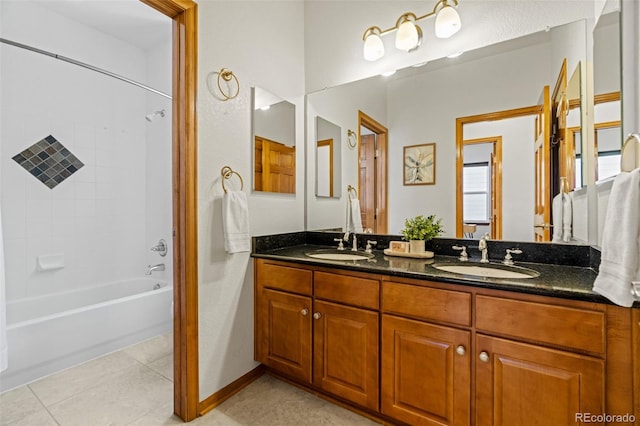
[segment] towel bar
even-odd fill
[[[224,166],[221,170],[222,180],[222,186],[225,193],[227,193],[227,190],[225,186],[225,181],[226,179],[230,179],[233,175],[234,174],[239,178],[240,182],[240,190],[242,190],[244,185],[243,184],[243,180],[240,174],[232,169],[228,166]]]
[[[621,170],[625,172],[629,172],[640,166],[639,160],[640,156],[640,134],[634,133],[629,134],[622,147],[621,154]],[[632,141],[636,142],[635,150],[632,150],[633,155],[632,159],[628,157],[629,153],[628,151],[631,146]]]

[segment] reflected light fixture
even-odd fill
[[[437,38],[449,38],[460,30],[461,26],[461,22],[459,14],[453,6],[449,5],[449,1],[458,7],[458,0],[440,0],[435,5],[432,11],[422,16],[418,16],[411,12],[404,13],[397,20],[395,26],[384,30],[377,26],[368,27],[363,36],[364,45],[363,52],[364,60],[373,61],[380,59],[384,54],[384,45],[381,37],[390,33],[396,31],[395,48],[409,52],[418,48],[422,41],[422,31],[416,22],[435,15],[435,33]]]

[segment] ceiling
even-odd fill
[[[33,2],[49,10],[84,24],[144,50],[148,49],[171,39],[172,20],[166,16],[137,0],[37,0]]]

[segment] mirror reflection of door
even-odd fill
[[[363,229],[378,234],[387,233],[387,148],[388,132],[387,128],[359,110],[359,146],[358,150],[359,164],[359,186],[358,195],[360,203]]]
[[[491,239],[502,239],[502,136],[490,137],[464,141],[463,156],[463,218],[466,238],[479,238],[488,233]]]
[[[333,163],[334,143],[333,139],[327,139],[323,140],[318,140],[316,145],[317,165],[317,191],[316,195],[322,197],[333,197],[334,179]]]
[[[261,191],[294,194],[296,185],[295,112],[295,105],[259,87],[252,87],[252,102],[253,148],[254,162],[253,185],[254,191]]]
[[[550,158],[551,109],[550,100],[550,90],[549,86],[544,86],[539,102],[538,111],[535,122],[535,138],[534,150],[535,172],[534,237],[534,241],[538,242],[551,241],[551,181]]]

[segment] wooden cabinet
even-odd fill
[[[576,413],[605,413],[604,396],[604,381],[605,373],[603,360],[573,353],[481,335],[475,337],[478,356],[476,363],[476,413],[475,417],[477,426],[546,425],[576,425]]]
[[[382,413],[412,425],[468,425],[470,417],[470,357],[471,353],[470,332],[388,315],[382,315]]]
[[[378,308],[379,280],[357,275],[336,274],[288,266],[279,263],[259,262],[256,269],[256,305],[258,313],[256,317],[256,359],[274,370],[287,376],[374,411],[379,411],[379,315]]]
[[[307,383],[311,383],[312,375],[312,351],[311,316],[312,306],[310,297],[296,295],[268,289],[263,289],[260,298],[260,313],[261,341],[259,341],[261,357],[259,361],[268,366]]]
[[[328,392],[373,410],[378,410],[378,391],[379,387],[378,374],[378,312],[320,301],[314,301],[314,374],[313,381],[315,385]]]
[[[256,263],[256,359],[271,369],[312,389],[351,403],[386,422],[401,422],[413,425],[574,425],[577,414],[636,413],[640,412],[640,312],[613,306],[476,287],[378,275],[258,259]]]

